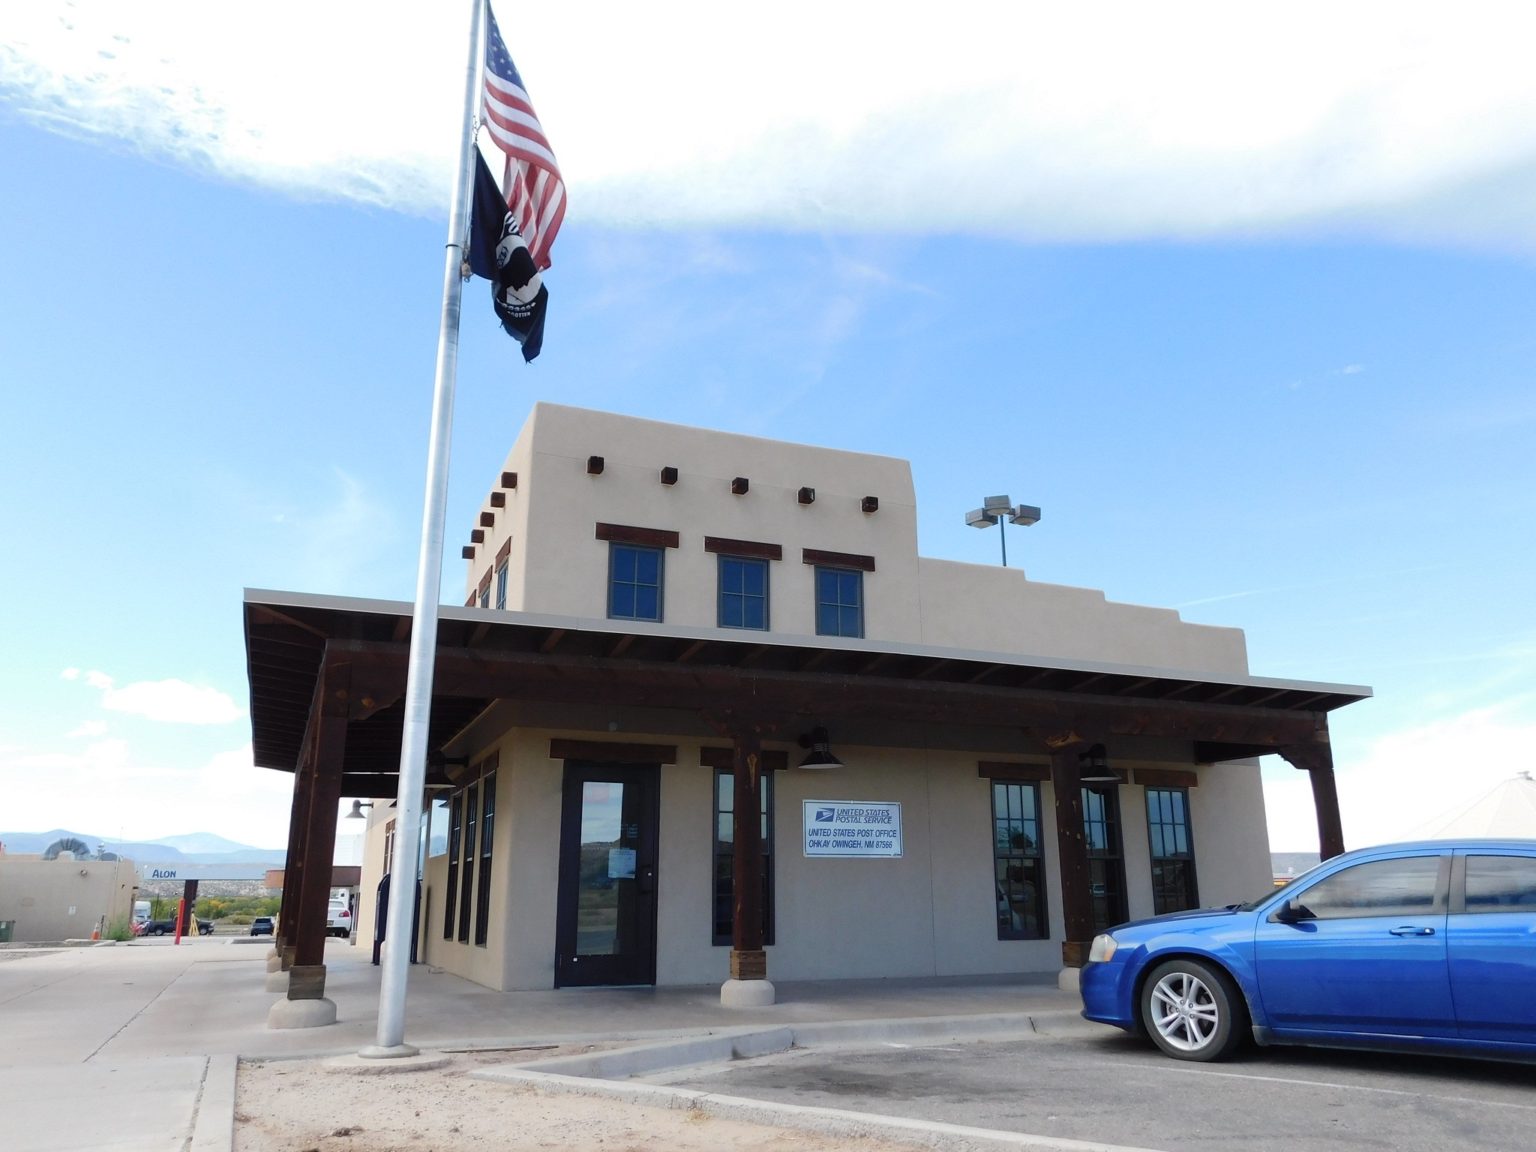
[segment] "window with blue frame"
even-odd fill
[[[504,561],[497,567],[495,581],[495,607],[500,610],[506,609],[508,577],[508,564]]]
[[[768,629],[768,560],[762,559],[722,555],[718,559],[718,625],[722,627],[764,630]]]
[[[617,542],[611,542],[610,548],[609,597],[608,618],[662,621],[663,549]]]
[[[818,566],[815,570],[816,598],[816,631],[818,635],[842,636],[858,638],[864,636],[862,584],[863,572],[857,570]]]

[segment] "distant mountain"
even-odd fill
[[[138,862],[185,863],[269,863],[281,867],[285,854],[284,849],[263,849],[241,844],[209,833],[196,833],[174,836],[152,842],[122,841],[59,829],[46,832],[0,832],[0,840],[8,853],[25,854],[41,853],[59,840],[78,839],[95,849],[99,845],[107,851]]]

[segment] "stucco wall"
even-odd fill
[[[791,768],[774,774],[776,942],[767,949],[771,980],[1053,972],[1059,967],[1063,931],[1053,788],[1040,784],[1049,940],[998,941],[992,855],[990,782],[978,775],[975,754],[838,745],[847,766],[827,773]],[[501,739],[491,930],[487,947],[441,940],[445,857],[432,858],[428,870],[427,962],[495,989],[548,989],[554,982],[563,763],[549,758],[551,737],[592,738],[580,731],[514,730]],[[699,765],[699,739],[679,739],[677,764],[662,767],[658,863],[657,984],[717,984],[728,975],[729,948],[711,944],[713,769]],[[1267,843],[1257,765],[1235,764],[1201,768],[1189,796],[1202,904],[1220,904],[1254,897],[1267,886]],[[904,855],[901,859],[818,859],[803,855],[802,802],[810,800],[896,801],[902,804]],[[1144,789],[1133,782],[1120,788],[1121,824],[1129,914],[1134,918],[1153,914]],[[1126,768],[1172,766],[1146,761]]]
[[[534,612],[605,619],[609,545],[594,535],[597,522],[678,531],[680,546],[665,550],[664,622],[712,629],[716,624],[717,556],[704,551],[705,536],[780,544],[784,559],[770,563],[770,631],[798,635],[814,635],[813,569],[801,557],[804,548],[874,556],[877,569],[865,575],[866,635],[891,640],[917,640],[919,628],[915,498],[908,463],[891,458],[787,443],[539,403],[504,466],[518,473],[518,487],[506,493],[507,508],[494,511],[496,523],[466,568],[466,595],[479,584],[510,530],[513,568],[520,568],[507,607]],[[678,482],[667,486],[658,478],[666,465],[679,468]],[[593,454],[604,457],[603,473],[589,476],[586,463]],[[816,502],[804,506],[796,500],[800,487],[815,488]],[[746,495],[733,495],[729,487],[736,476],[750,481]],[[861,511],[865,495],[879,499],[876,513]]]
[[[136,883],[133,861],[79,861],[64,855],[51,861],[0,856],[0,920],[14,920],[12,939],[17,942],[57,941],[89,938],[101,918],[106,929],[116,921],[130,921]]]

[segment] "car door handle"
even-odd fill
[[[1390,934],[1400,937],[1406,937],[1411,936],[1416,937],[1431,936],[1435,934],[1435,929],[1431,927],[1401,926],[1389,930]]]

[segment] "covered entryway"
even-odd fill
[[[474,608],[443,608],[440,618],[429,740],[429,779],[444,784],[499,731],[536,729],[587,734],[578,763],[595,747],[614,750],[596,769],[570,767],[558,810],[568,832],[562,862],[549,879],[550,960],[556,983],[652,980],[657,928],[649,882],[691,892],[678,878],[646,871],[647,788],[633,767],[617,774],[614,764],[675,763],[677,748],[625,757],[623,740],[688,737],[727,769],[734,788],[729,837],[733,896],[730,974],[735,981],[763,981],[767,975],[762,902],[765,884],[759,808],[765,771],[802,734],[829,728],[838,746],[969,755],[979,776],[1048,783],[1056,804],[1041,814],[1055,832],[1047,896],[1060,910],[1061,961],[1080,967],[1094,932],[1094,860],[1086,832],[1081,769],[1089,749],[1104,744],[1109,760],[1190,768],[1277,752],[1311,776],[1324,856],[1344,850],[1328,736],[1328,712],[1369,695],[1365,688],[1240,676],[1210,677],[1165,670],[865,640],[736,634],[725,630],[547,616]],[[395,794],[412,615],[408,604],[248,591],[245,615],[257,764],[297,775],[290,859],[328,859],[336,797]],[[323,934],[324,887],[314,896],[306,887],[301,898],[285,902],[279,941],[305,978],[290,985],[289,997],[323,994],[323,968],[304,958],[312,916]],[[586,851],[581,821],[588,812],[607,823]],[[981,892],[984,919],[995,920],[996,886],[987,880]],[[588,785],[617,785],[620,799],[598,799]],[[506,928],[506,939],[528,939],[527,925]],[[699,882],[698,901],[715,900],[707,879]]]

